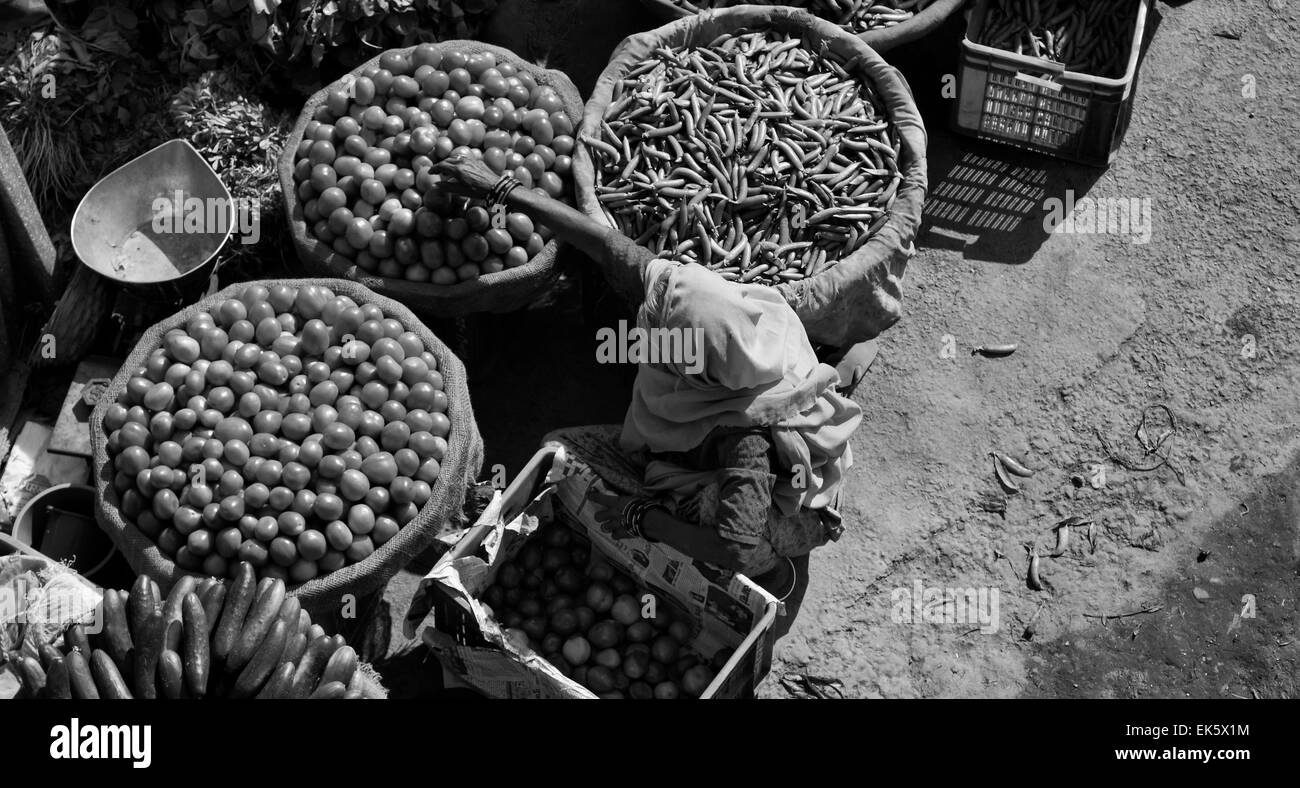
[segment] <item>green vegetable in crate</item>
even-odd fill
[[[427,44],[407,53],[390,50],[353,80],[349,90],[334,89],[308,125],[298,149],[294,177],[304,217],[312,235],[365,271],[387,277],[446,286],[523,265],[543,249],[551,231],[520,213],[490,214],[483,200],[464,200],[438,188],[434,165],[455,154],[479,158],[497,174],[509,173],[525,186],[559,199],[570,191],[574,126],[557,91],[490,53],[443,52]]]
[[[1069,70],[1107,78],[1118,78],[1125,73],[1138,5],[1132,0],[1096,0],[1084,3],[1073,0],[990,0],[977,43],[1061,63]]]
[[[498,568],[497,582],[484,591],[482,602],[497,622],[502,623],[505,640],[519,653],[538,652],[562,673],[602,697],[664,698],[699,697],[716,675],[716,669],[692,657],[682,660],[692,633],[661,598],[648,608],[632,580],[601,561],[584,570],[590,556],[588,547],[558,549],[570,543],[571,531],[560,523],[550,523],[534,534],[516,557]],[[576,570],[581,583],[569,593],[562,591],[559,580]],[[716,654],[713,666],[720,667],[731,654],[725,649]],[[642,618],[643,611],[653,610],[653,618]]]
[[[597,138],[583,138],[596,159],[596,197],[619,230],[662,258],[703,264],[728,279],[771,285],[814,276],[860,248],[886,224],[900,181],[898,135],[869,83],[831,51],[812,52],[799,37],[765,32],[726,34],[704,47],[657,47],[652,58],[629,72],[618,84]]]
[[[294,597],[285,597],[285,585],[279,578],[265,578],[250,610],[244,600],[252,596],[242,591],[216,597],[227,602],[213,611],[234,627],[236,645],[253,644],[250,655],[231,661],[214,647],[220,630],[208,628],[204,608],[193,584],[181,584],[180,602],[181,620],[169,627],[149,583],[139,583],[129,592],[105,591],[115,604],[144,611],[126,625],[126,633],[104,630],[91,643],[73,626],[64,632],[64,652],[46,644],[40,651],[40,659],[21,656],[19,666],[25,694],[32,697],[93,699],[243,697],[287,698],[292,697],[384,697],[343,637],[319,637],[310,655],[318,667],[308,668],[294,694],[290,692],[290,682],[297,677],[297,658],[305,667],[308,660],[288,647],[317,629]],[[134,647],[123,657],[118,648],[124,633]],[[244,562],[238,567],[240,577],[252,578],[254,567]],[[166,640],[177,630],[175,649]],[[126,682],[134,676],[134,693]],[[114,628],[125,621],[114,616]],[[339,692],[332,684],[341,683],[345,689]],[[210,580],[212,587],[222,588],[216,580]]]
[[[854,33],[864,33],[872,30],[894,26],[910,19],[931,4],[934,0],[745,0],[756,5],[778,5],[802,8],[819,17],[833,22]],[[698,12],[740,3],[729,0],[672,0],[675,4],[690,12]]]
[[[128,383],[120,401],[108,407],[104,421],[122,514],[183,569],[218,576],[235,575],[237,562],[245,560],[257,576],[299,583],[363,560],[415,518],[437,482],[451,427],[443,376],[435,357],[416,334],[372,304],[361,304],[318,285],[251,285],[239,296],[193,316],[184,328],[173,329]],[[235,642],[234,624],[214,616],[221,591],[209,587],[198,609],[190,602],[190,618],[216,630],[214,655],[244,663],[252,657],[254,643],[270,626],[259,607],[258,628]],[[196,588],[192,577],[169,595],[164,612],[171,639],[163,645],[174,650],[186,597]],[[138,586],[126,611],[135,630],[158,605],[155,587]],[[249,590],[237,585],[226,605],[251,605]],[[116,657],[133,644],[119,633],[107,650]],[[120,617],[114,606],[110,623]]]

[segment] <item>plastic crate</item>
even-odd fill
[[[1124,76],[1111,79],[1066,70],[1062,63],[978,44],[990,0],[976,0],[963,43],[958,75],[958,96],[954,107],[951,126],[958,132],[1089,165],[1104,166],[1111,162],[1119,147],[1131,115],[1137,69],[1151,0],[1133,0],[1138,7]]]
[[[562,476],[562,456],[557,464],[558,447],[548,446],[535,454],[503,493],[499,516],[492,516],[492,507],[478,523],[467,530],[450,550],[439,560],[439,566],[475,555],[488,537],[499,528],[498,522],[509,523],[541,496],[548,495]],[[770,597],[762,614],[703,693],[701,699],[752,697],[757,686],[770,670],[775,635],[773,625],[781,604]],[[432,611],[434,625],[439,633],[451,636],[457,645],[470,649],[496,649],[485,638],[466,600],[423,585],[417,593],[407,620],[408,627],[424,619]],[[472,686],[464,680],[463,671],[444,664],[444,672],[452,674],[448,677],[456,686]],[[583,525],[560,518],[582,536]],[[600,547],[592,542],[592,550]],[[450,654],[453,663],[458,658]]]

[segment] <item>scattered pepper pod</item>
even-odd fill
[[[993,454],[995,475],[1002,487],[1009,493],[1019,493],[1021,489],[1014,479],[1012,475],[1005,466],[1000,456],[996,454]]]
[[[1040,560],[1036,550],[1033,544],[1026,544],[1025,546],[1029,560],[1026,582],[1029,588],[1036,591],[1042,591],[1044,588],[1039,572],[1039,564]]]
[[[1013,343],[1008,344],[982,345],[973,349],[971,355],[980,355],[989,358],[1000,358],[1009,356],[1015,353],[1018,349],[1018,345]]]
[[[1033,476],[1035,472],[1016,460],[1005,454],[994,452],[992,454],[1003,466],[1007,471],[1016,476],[1023,478],[1028,478]]]

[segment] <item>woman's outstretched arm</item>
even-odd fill
[[[639,292],[643,267],[654,257],[648,250],[637,247],[612,228],[604,225],[565,203],[531,189],[517,187],[506,196],[506,207],[525,214],[538,223],[545,225],[562,241],[576,247],[606,270],[607,277],[621,290],[631,288]],[[434,172],[454,182],[443,181],[440,185],[448,190],[480,198],[485,197],[502,178],[479,159],[462,156],[448,158],[434,165]]]

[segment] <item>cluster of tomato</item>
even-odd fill
[[[497,173],[511,174],[524,185],[560,199],[567,191],[575,144],[573,124],[558,93],[510,63],[499,62],[493,53],[443,52],[432,44],[408,50],[392,50],[350,80],[348,87],[332,89],[307,126],[296,153],[294,175],[303,214],[313,236],[366,271],[393,278],[448,285],[522,265],[542,250],[551,234],[520,212],[491,215],[482,201],[451,196],[439,188],[433,164],[457,153],[479,158]]]
[[[373,304],[360,304],[319,285],[251,284],[240,294],[192,317],[185,327],[171,329],[104,416],[121,512],[183,569],[227,577],[240,560],[250,562],[260,574],[299,583],[364,559],[414,519],[431,494],[448,449],[449,401],[437,360],[416,334]]]
[[[562,673],[603,698],[664,699],[701,696],[730,656],[730,650],[721,650],[709,661],[689,652],[692,628],[659,598],[639,592],[633,580],[603,561],[590,562],[590,547],[574,537],[574,532],[559,522],[544,526],[514,558],[499,567],[495,583],[484,592],[481,600],[502,628],[507,639],[521,652],[537,651]]]

